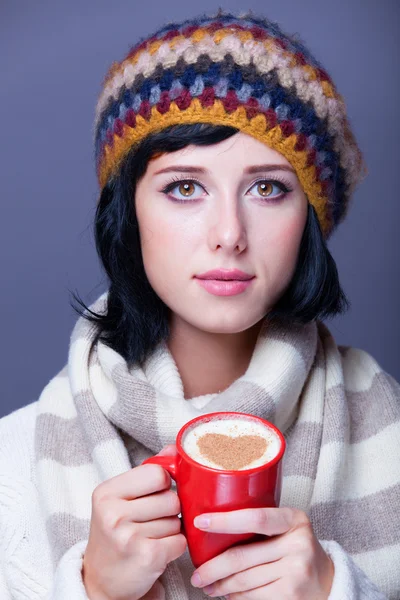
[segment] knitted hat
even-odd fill
[[[96,108],[95,129],[95,157],[100,188],[118,171],[119,165],[131,147],[150,133],[172,125],[198,122],[233,126],[280,152],[294,168],[308,200],[315,208],[325,240],[345,217],[352,193],[367,171],[362,155],[353,135],[346,113],[345,102],[326,71],[297,37],[284,33],[278,24],[263,17],[256,17],[251,11],[239,16],[220,9],[215,16],[205,15],[178,23],[169,23],[136,44],[122,61],[113,63],[105,77]]]

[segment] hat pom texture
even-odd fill
[[[96,170],[101,189],[117,171],[122,160],[132,146],[137,144],[149,134],[174,124],[205,123],[233,126],[280,152],[294,168],[308,200],[315,208],[324,237],[328,239],[336,227],[345,218],[354,189],[368,172],[348,121],[345,103],[328,74],[298,38],[284,33],[278,24],[249,12],[238,16],[221,10],[214,16],[207,15],[177,23],[169,23],[135,45],[122,61],[113,63],[105,77],[97,103],[94,128]]]

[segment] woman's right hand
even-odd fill
[[[152,597],[159,587],[158,579],[169,563],[182,555],[186,548],[186,539],[181,532],[181,521],[177,516],[180,512],[180,504],[177,494],[170,489],[171,481],[169,474],[160,465],[146,464],[131,469],[100,484],[94,491],[92,497],[92,510],[89,539],[83,560],[82,574],[86,592],[90,600],[136,600],[146,597]],[[170,454],[176,451],[174,446],[163,449],[159,454]]]

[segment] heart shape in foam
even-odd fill
[[[240,435],[235,437],[223,434],[215,433],[207,433],[197,439],[197,444],[202,455],[206,459],[226,470],[238,470],[243,468],[262,457],[267,447],[267,441],[262,437],[258,435]]]

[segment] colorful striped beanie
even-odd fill
[[[282,154],[293,167],[308,199],[315,209],[326,241],[346,215],[352,193],[367,171],[361,152],[351,130],[344,101],[327,72],[298,38],[284,33],[276,22],[254,15],[252,10],[238,16],[220,9],[214,16],[206,15],[176,23],[169,23],[134,45],[122,61],[113,63],[106,76],[97,103],[95,121],[95,156],[98,179],[101,189],[117,171],[122,160],[130,149],[149,134],[172,125],[198,122],[232,126],[254,137]]]

